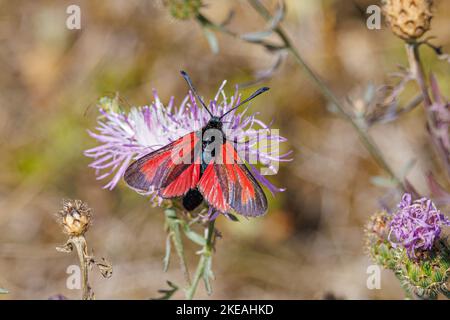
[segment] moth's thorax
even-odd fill
[[[208,122],[202,129],[202,139],[204,147],[209,144],[210,144],[215,141],[219,141],[222,143],[224,143],[226,139],[225,134],[223,130],[223,124],[219,117],[212,117]]]
[[[209,129],[213,129],[222,130],[223,124],[219,117],[212,117],[208,122],[203,129],[203,133],[204,132]]]
[[[223,124],[219,117],[212,117],[208,122],[202,129],[202,135],[201,139],[202,143],[202,153],[201,160],[202,158],[201,174],[203,173],[209,163],[211,163],[216,155],[216,150],[218,151],[221,146],[226,142],[226,138],[223,129]]]

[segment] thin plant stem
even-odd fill
[[[408,59],[410,70],[424,98],[424,103],[426,119],[431,139],[442,162],[446,169],[447,175],[450,175],[450,169],[448,161],[448,151],[438,142],[433,140],[433,133],[439,121],[436,117],[436,114],[432,110],[433,101],[430,95],[427,79],[428,78],[423,66],[420,55],[419,50],[420,45],[427,42],[413,42],[411,43],[407,43],[405,47]]]
[[[403,114],[407,113],[411,111],[418,106],[424,101],[423,95],[421,94],[420,94],[416,96],[401,109],[397,114],[399,116]]]
[[[433,103],[429,93],[429,90],[426,79],[426,76],[420,56],[419,49],[420,44],[416,42],[411,43],[406,43],[406,51],[411,72],[414,78],[418,85],[424,99],[425,111],[427,118],[428,126],[432,127],[435,120],[432,112],[430,112],[430,108]]]
[[[95,295],[89,283],[89,272],[92,266],[97,266],[100,272],[105,279],[111,277],[113,271],[112,266],[104,257],[100,261],[96,260],[94,256],[88,254],[88,249],[87,242],[83,234],[80,235],[71,235],[65,244],[61,246],[56,247],[56,250],[60,252],[67,253],[73,252],[75,250],[77,254],[80,266],[82,279],[81,284],[82,300],[95,300]]]
[[[215,220],[211,220],[208,224],[206,232],[206,242],[201,252],[201,256],[191,285],[187,288],[186,293],[186,299],[192,300],[196,292],[198,285],[200,281],[204,276],[208,261],[212,253],[213,247],[213,242],[214,228]]]
[[[419,53],[419,44],[414,42],[415,43],[406,43],[406,50],[410,67],[411,72],[419,87],[424,98],[424,102],[426,106],[430,106],[432,103],[427,84],[426,77]]]
[[[89,260],[88,255],[87,244],[84,236],[78,236],[69,239],[69,243],[74,247],[77,253],[79,260],[82,276],[82,300],[89,300],[93,299],[93,293],[91,288],[89,284]]]

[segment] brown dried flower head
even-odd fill
[[[63,208],[59,212],[59,221],[63,228],[63,231],[70,236],[80,236],[84,234],[88,229],[91,223],[91,210],[88,205],[80,200],[63,200]]]
[[[430,29],[431,20],[433,16],[431,12],[433,1],[431,0],[382,0],[382,6],[384,15],[393,33],[404,40],[409,41],[417,39]]]

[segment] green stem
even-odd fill
[[[382,169],[384,169],[400,188],[404,189],[402,181],[395,173],[384,158],[380,150],[365,128],[364,128],[346,112],[344,107],[340,101],[324,82],[312,69],[305,61],[300,54],[281,25],[279,25],[273,30],[283,42],[286,49],[295,59],[295,60],[303,69],[324,96],[335,105],[338,111],[344,119],[351,123],[351,124],[358,134],[360,139],[370,154]],[[248,0],[255,10],[267,20],[273,19],[270,13],[258,0]]]
[[[215,220],[211,220],[208,224],[206,232],[206,242],[201,252],[201,256],[191,285],[187,288],[186,293],[186,300],[192,300],[196,292],[200,280],[204,277],[204,273],[209,259],[212,253],[213,246],[213,242],[214,228]]]

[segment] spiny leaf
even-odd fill
[[[167,285],[168,283],[169,289],[161,289],[157,291],[162,294],[162,296],[158,298],[152,299],[155,300],[169,300],[176,292],[179,289],[177,285],[176,285],[170,281],[166,280]]]
[[[431,276],[432,272],[432,268],[429,262],[424,262],[422,267],[423,271],[426,276]]]
[[[112,276],[113,270],[112,264],[107,260],[103,257],[102,256],[101,260],[94,260],[95,265],[98,267],[100,272],[104,278],[109,278]]]
[[[441,270],[436,270],[433,276],[433,281],[436,282],[440,282],[442,281],[444,277],[442,272],[439,271]]]

